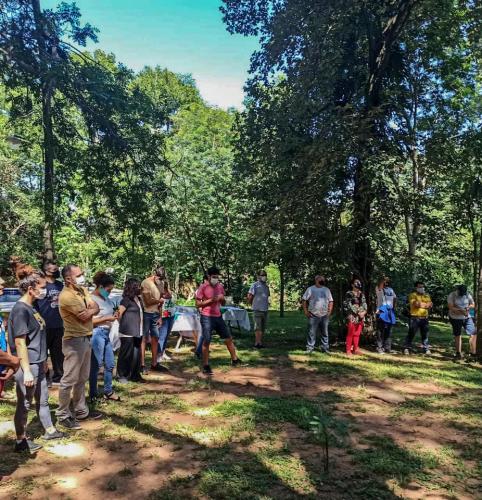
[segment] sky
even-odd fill
[[[191,73],[196,80],[201,94],[208,103],[224,108],[232,106],[241,107],[243,99],[243,87],[248,75],[250,56],[257,47],[257,40],[227,33],[219,8],[222,0],[75,0],[82,14],[82,21],[91,23],[100,30],[98,44],[89,44],[87,48],[91,50],[98,48],[116,55],[117,60],[135,70],[140,70],[146,65],[166,67],[174,72],[183,73]],[[44,0],[40,3],[45,8],[55,7],[61,0]]]

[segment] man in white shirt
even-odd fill
[[[304,313],[309,321],[309,328],[307,340],[306,353],[312,353],[316,344],[316,338],[318,331],[320,332],[321,352],[329,354],[329,334],[328,330],[329,320],[333,307],[333,298],[330,290],[326,286],[326,278],[320,274],[315,277],[315,285],[309,287],[305,292],[302,298]]]
[[[462,359],[462,339],[461,334],[463,328],[469,336],[470,359],[473,360],[476,356],[477,332],[473,321],[470,312],[475,308],[475,304],[473,298],[467,289],[467,286],[462,284],[457,286],[455,290],[448,295],[447,302],[449,310],[449,318],[452,326],[455,343],[456,352],[453,360],[458,360]]]
[[[265,332],[268,319],[268,315],[270,291],[267,282],[267,274],[265,270],[258,271],[258,280],[250,287],[247,298],[248,303],[252,305],[253,315],[255,326],[255,343],[254,347],[257,349],[263,348],[262,338]]]

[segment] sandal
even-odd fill
[[[109,394],[104,394],[104,398],[105,400],[118,401],[119,401],[120,403],[121,399],[118,395],[113,392]]]

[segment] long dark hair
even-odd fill
[[[128,278],[124,284],[123,295],[124,298],[128,298],[132,300],[140,294],[140,282],[138,279],[134,278]]]

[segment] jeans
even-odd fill
[[[220,338],[225,340],[231,338],[231,334],[222,316],[217,317],[207,316],[201,315],[201,322],[203,345],[209,345],[211,341],[212,333],[214,331],[219,334]]]
[[[110,332],[109,329],[103,328],[94,328],[91,344],[92,349],[91,354],[91,361],[89,381],[89,395],[91,399],[97,397],[97,382],[99,370],[102,365],[104,365],[104,394],[109,395],[113,392],[112,384],[114,364],[115,364],[113,348],[109,336]]]
[[[153,313],[143,312],[143,335],[147,340],[151,337],[159,338],[160,334],[159,327],[157,323],[160,318],[161,317],[159,313]]]
[[[30,387],[26,387],[23,380],[24,376],[22,367],[15,373],[17,401],[16,410],[14,418],[15,429],[17,436],[22,436],[25,432],[27,424],[28,412],[32,404],[32,401],[35,397],[35,405],[37,414],[42,425],[45,430],[53,425],[52,423],[48,401],[48,387],[44,367],[44,363],[39,363],[35,364],[30,364],[30,369],[34,378],[34,385]]]
[[[63,363],[64,357],[62,351],[62,340],[64,332],[63,328],[47,328],[46,330],[47,348],[50,356],[53,372],[52,374],[48,373],[47,378],[51,378],[52,382],[59,383],[63,374]]]
[[[167,344],[168,338],[172,328],[174,321],[174,316],[169,316],[162,319],[162,324],[160,328],[159,339],[159,352],[162,353],[165,351]]]
[[[409,322],[409,328],[407,336],[405,340],[404,349],[413,349],[412,343],[415,336],[418,330],[420,330],[421,337],[423,349],[426,352],[429,348],[428,334],[429,332],[429,323],[428,318],[423,318],[411,316]]]
[[[385,322],[379,318],[377,318],[377,348],[386,352],[391,352],[391,342],[392,324]]]
[[[306,349],[311,351],[315,348],[316,340],[317,333],[320,332],[321,349],[325,352],[329,350],[329,334],[328,329],[329,321],[329,317],[330,316],[326,315],[321,317],[313,316],[309,317],[309,326]]]
[[[89,378],[91,357],[91,353],[90,336],[79,337],[63,339],[64,371],[60,384],[59,391],[59,405],[56,414],[59,420],[78,416],[82,418],[87,417],[89,412],[85,399],[85,384]]]

